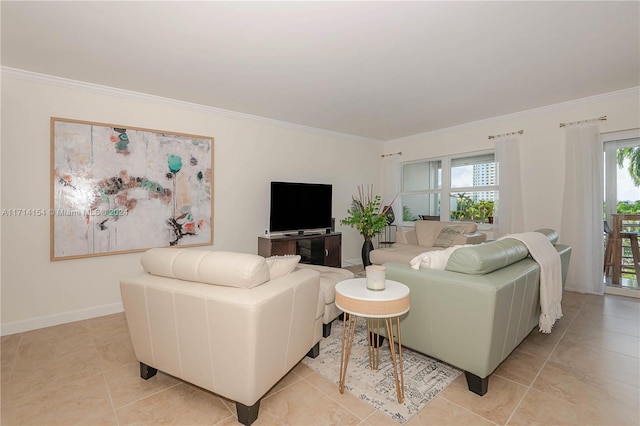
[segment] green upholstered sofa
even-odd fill
[[[537,325],[540,313],[539,292],[540,266],[530,257],[526,245],[515,239],[505,239],[472,246],[460,248],[452,253],[444,270],[423,269],[415,270],[407,263],[385,263],[387,279],[403,283],[410,287],[410,311],[401,318],[402,345],[450,364],[465,371],[469,390],[483,396],[487,392],[489,376]],[[556,243],[559,235],[552,229],[537,230],[547,235],[561,256],[563,288],[565,283],[572,247]]]

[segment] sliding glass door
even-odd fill
[[[620,229],[623,233],[617,237],[611,235],[605,236],[610,239],[616,239],[625,233],[637,233],[640,238],[640,220],[634,220],[636,214],[640,219],[640,137],[622,137],[618,139],[608,140],[605,137],[604,146],[605,162],[604,166],[605,174],[605,207],[605,220],[612,231],[615,227],[616,219],[624,229]],[[623,264],[620,282],[611,283],[613,266],[610,270],[605,267],[605,282],[609,285],[614,285],[626,288],[638,289],[638,275],[632,250],[632,238],[624,237],[620,239],[622,243],[622,252],[614,259],[605,259],[605,265],[610,262]],[[621,217],[625,218],[623,226],[619,221]]]

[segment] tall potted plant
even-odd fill
[[[351,207],[347,211],[348,216],[341,220],[341,224],[355,228],[360,232],[364,239],[361,255],[364,267],[371,265],[369,254],[373,248],[372,237],[383,231],[387,224],[387,219],[386,214],[390,206],[382,207],[382,198],[378,195],[373,195],[373,186],[369,185],[366,189],[362,184],[358,188],[358,196],[352,197],[352,202]]]

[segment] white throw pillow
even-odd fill
[[[282,256],[272,256],[265,259],[269,268],[270,274],[270,281],[280,277],[288,274],[293,271],[298,264],[301,258],[300,255],[286,255]]]
[[[444,270],[447,264],[449,258],[452,253],[459,248],[470,246],[470,245],[461,245],[449,247],[445,249],[425,252],[413,258],[410,262],[411,268],[417,270],[421,268]]]

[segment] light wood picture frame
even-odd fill
[[[155,247],[213,245],[214,138],[120,125],[51,117],[50,125],[51,141],[50,260],[59,260],[119,254],[143,251]]]

